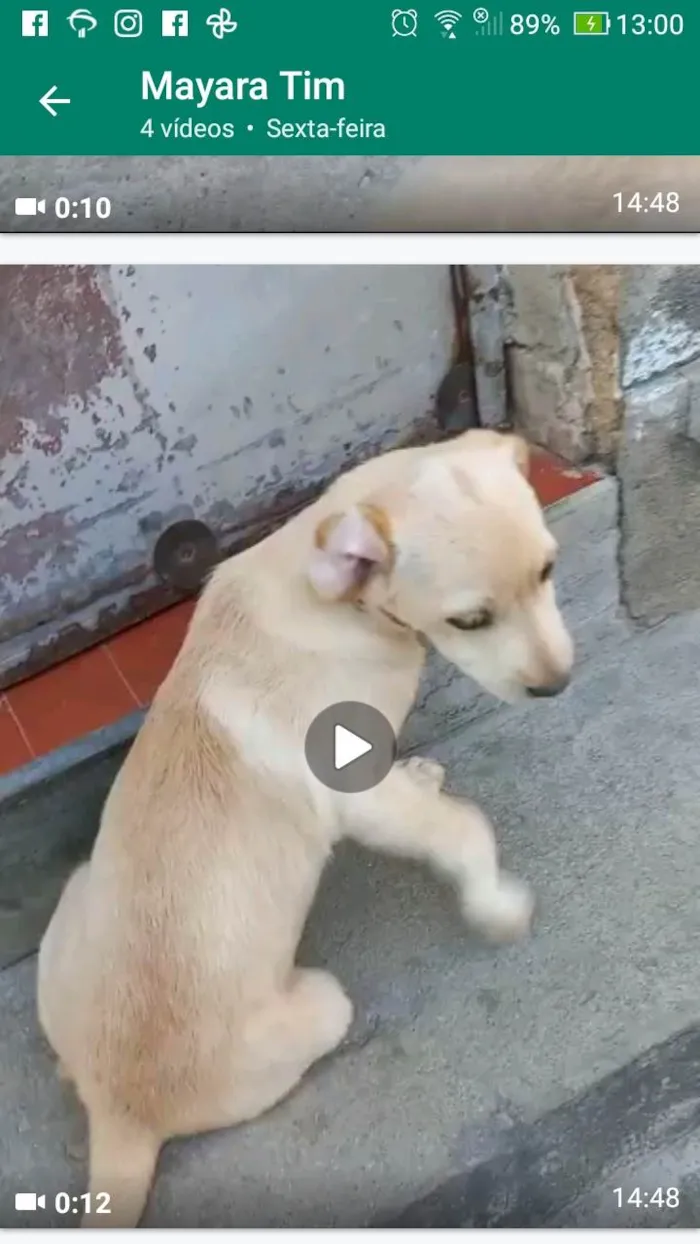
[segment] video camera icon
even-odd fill
[[[34,1211],[38,1208],[46,1208],[46,1194],[38,1195],[32,1192],[15,1193],[15,1210],[21,1212]]]
[[[46,213],[46,199],[37,199],[33,197],[20,197],[15,199],[15,215],[28,217]]]

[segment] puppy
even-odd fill
[[[220,565],[203,593],[179,657],[160,690],[107,799],[92,856],[70,879],[39,949],[39,1019],[89,1115],[91,1208],[84,1225],[134,1226],[142,1214],[160,1147],[169,1137],[226,1127],[254,1118],[288,1094],[312,1063],[338,1046],[351,1023],[352,1007],[339,983],[326,971],[295,967],[297,945],[325,863],[338,839],[347,835],[381,851],[421,858],[452,878],[466,921],[496,941],[521,936],[529,927],[533,904],[526,886],[500,872],[493,830],[479,809],[441,794],[442,769],[431,762],[398,763],[380,784],[362,794],[338,795],[316,780],[305,761],[304,738],[315,715],[335,701],[362,700],[380,710],[398,733],[415,697],[427,641],[489,691],[508,701],[554,694],[569,680],[573,646],[557,608],[551,577],[556,548],[525,475],[525,446],[516,438],[475,430],[447,444],[394,451],[348,472],[318,501],[260,544]],[[111,1214],[97,1214],[97,1193],[109,1193]]]

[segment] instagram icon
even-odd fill
[[[114,31],[117,36],[123,38],[129,38],[140,37],[143,31],[143,17],[141,11],[134,9],[123,9],[116,12],[114,16]]]

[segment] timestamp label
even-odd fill
[[[93,1214],[109,1215],[111,1211],[110,1203],[111,1199],[110,1194],[102,1192],[92,1193],[88,1192],[81,1195],[72,1195],[66,1192],[58,1192],[55,1197],[55,1208],[57,1213],[62,1215]]]
[[[59,1215],[64,1216],[68,1215],[91,1214],[109,1215],[111,1211],[111,1195],[103,1192],[87,1192],[80,1195],[60,1191],[52,1198],[45,1193],[27,1192],[16,1192],[14,1202],[16,1211],[22,1213],[38,1211],[52,1208]]]
[[[620,1186],[613,1189],[613,1194],[616,1208],[621,1209],[632,1207],[639,1210],[660,1209],[678,1210],[680,1204],[680,1189],[672,1186],[659,1186],[652,1188],[645,1188],[638,1186],[630,1188]]]
[[[75,221],[94,221],[107,222],[112,214],[112,202],[107,196],[101,196],[94,199],[90,197],[76,198],[61,195],[54,199],[49,198],[23,197],[15,199],[15,215],[19,217],[34,217],[38,215],[52,217],[60,222]]]
[[[660,190],[650,194],[642,194],[639,190],[628,194],[618,191],[612,195],[619,215],[630,213],[646,215],[650,213],[660,215],[666,214],[672,216],[677,215],[681,209],[680,195],[678,191],[672,190]]]

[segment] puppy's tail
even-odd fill
[[[137,1226],[143,1212],[155,1171],[161,1140],[135,1120],[121,1117],[90,1113],[90,1195],[89,1208],[81,1222],[82,1227],[132,1228]]]

